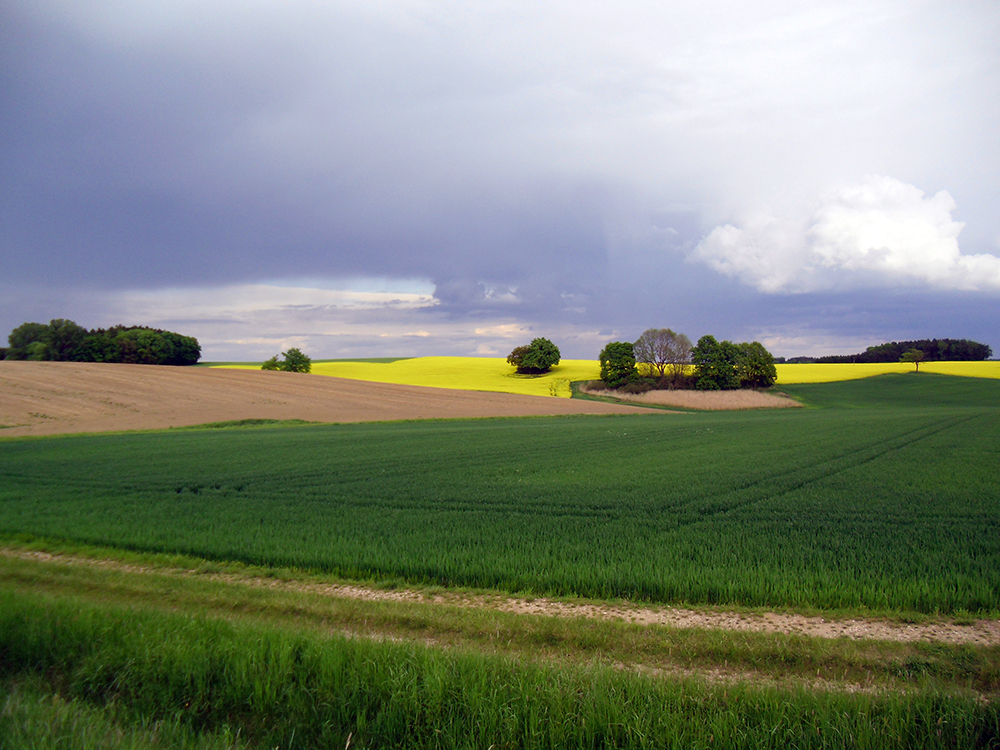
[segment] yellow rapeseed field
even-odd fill
[[[312,363],[312,373],[364,381],[546,396],[571,397],[571,381],[599,379],[599,362],[589,360],[563,360],[548,373],[536,376],[520,375],[502,358],[455,357],[420,357],[390,362],[338,361]],[[914,365],[903,363],[880,364],[776,364],[778,384],[829,382],[863,378],[881,374],[911,372]],[[983,362],[932,362],[920,364],[921,372],[1000,379],[1000,361]],[[235,369],[257,369],[260,365],[225,365]]]
[[[587,360],[563,360],[545,375],[517,375],[513,367],[502,358],[450,357],[420,357],[385,363],[356,361],[314,362],[311,371],[316,374],[373,382],[546,396],[571,397],[570,381],[599,379],[599,362]],[[249,364],[229,367],[255,369]]]
[[[778,384],[809,383],[831,382],[863,378],[883,374],[913,372],[914,364],[904,363],[860,364],[780,364],[776,365]],[[933,362],[921,363],[919,371],[923,372],[986,378],[1000,378],[1000,361],[984,361],[980,362]]]

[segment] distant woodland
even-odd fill
[[[8,347],[0,349],[0,359],[18,360],[94,362],[171,365],[193,365],[199,360],[201,353],[200,343],[195,338],[168,331],[146,327],[117,325],[106,329],[86,329],[69,320],[55,319],[46,324],[27,322],[15,328],[8,337]]]
[[[990,346],[965,339],[953,339],[943,338],[884,343],[867,348],[864,352],[851,355],[835,355],[819,357],[796,357],[783,360],[788,363],[880,363],[899,362],[903,354],[911,350],[917,350],[923,353],[923,361],[980,361],[988,359],[993,355]]]

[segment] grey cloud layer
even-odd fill
[[[0,64],[5,105],[0,111],[0,283],[52,290],[52,317],[65,288],[117,290],[225,286],[301,276],[423,278],[437,285],[434,311],[406,312],[451,321],[512,321],[584,332],[666,325],[736,337],[776,330],[778,312],[795,310],[794,329],[837,328],[819,294],[857,286],[902,283],[937,294],[939,270],[884,277],[842,238],[822,243],[796,224],[830,209],[832,192],[877,174],[932,197],[945,190],[954,203],[947,220],[965,225],[950,252],[955,279],[977,254],[990,269],[1000,236],[1000,160],[995,129],[1000,113],[1000,76],[993,49],[1000,30],[1000,13],[994,3],[626,3],[570,2],[530,6],[488,2],[150,3],[60,1],[5,4]],[[841,312],[845,336],[893,336],[914,320],[900,307],[898,317],[872,313],[886,327],[874,332]],[[817,283],[815,253],[825,247],[836,261],[837,283]],[[996,296],[975,296],[988,319],[995,314]],[[0,308],[0,322],[17,325],[22,309]],[[812,291],[794,302],[758,293]],[[888,249],[895,263],[910,264],[909,250]],[[863,295],[845,292],[852,308],[872,304]],[[964,315],[967,296],[947,306]],[[441,337],[458,336],[442,322]]]

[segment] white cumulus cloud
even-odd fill
[[[857,184],[829,191],[800,219],[759,214],[739,223],[716,227],[697,247],[691,257],[766,293],[787,293],[875,286],[922,286],[939,289],[983,291],[1000,291],[1000,257],[990,254],[962,255],[957,237],[965,224],[952,219],[956,204],[947,190],[928,197],[917,187],[888,176],[872,176]]]

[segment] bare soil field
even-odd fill
[[[702,410],[738,410],[772,408],[790,408],[801,407],[800,403],[784,395],[752,390],[717,391],[669,390],[653,390],[642,393],[632,394],[617,391],[584,387],[583,392],[591,395],[609,397],[624,402],[639,404],[652,404]]]
[[[639,407],[560,398],[384,384],[297,373],[140,365],[54,362],[0,361],[0,437],[169,428],[247,419],[303,420],[321,422],[358,422],[442,418],[538,416],[574,414],[655,413]]]

